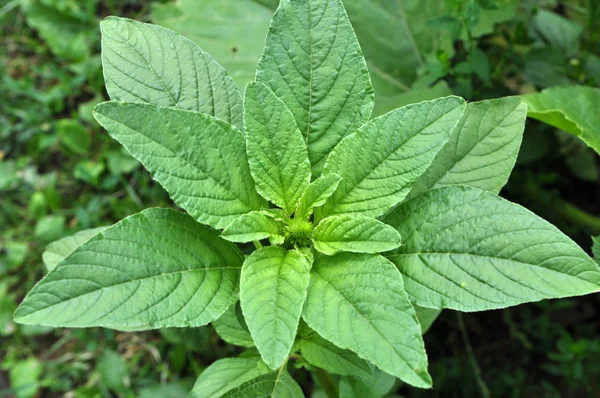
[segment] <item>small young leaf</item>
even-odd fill
[[[293,212],[309,184],[311,176],[310,165],[305,144],[301,133],[297,126],[293,115],[283,102],[268,88],[260,83],[251,83],[246,90],[244,108],[244,119],[247,126],[247,148],[250,170],[256,182],[256,189],[265,198],[283,209],[289,214]]]
[[[337,188],[341,180],[341,176],[332,173],[332,174],[323,175],[310,184],[301,200],[295,213],[295,217],[303,218],[307,218],[311,215],[314,208],[322,206],[326,201],[334,192]]]
[[[94,116],[102,126],[151,172],[153,176],[170,194],[174,201],[198,221],[218,229],[222,229],[239,216],[254,210],[259,210],[266,205],[263,200],[256,192],[249,169],[243,135],[231,125],[207,115],[151,105],[130,103],[106,102],[95,107]]]
[[[341,253],[332,257],[324,256],[317,256],[311,272],[311,279],[307,297],[302,316],[309,326],[325,338],[341,348],[348,348],[386,372],[394,375],[414,386],[424,388],[431,388],[431,379],[427,371],[427,359],[421,334],[421,329],[412,306],[404,290],[402,277],[394,265],[379,255],[364,254]]]
[[[365,60],[341,0],[282,0],[273,18],[266,41],[265,49],[257,69],[257,81],[264,83],[280,98],[284,101],[295,117],[297,124],[305,138],[314,175],[319,176],[326,157],[342,138],[352,133],[369,119],[373,105],[374,96]]]
[[[400,234],[392,227],[382,222],[372,218],[356,214],[352,215],[344,215],[327,217],[320,222],[313,231],[312,239],[316,249],[321,252],[328,255],[332,255],[342,251],[360,253],[378,253],[394,249],[400,246],[401,238]]]
[[[79,247],[61,262],[29,292],[15,314],[15,321],[24,324],[36,324],[59,327],[90,327],[97,326],[131,331],[168,327],[191,327],[204,325],[218,318],[235,300],[243,256],[234,245],[221,239],[214,230],[197,223],[189,216],[168,209],[148,209],[127,218],[96,235]]]
[[[336,147],[327,160],[324,173],[337,173],[343,177],[338,188],[322,207],[316,210],[317,220],[327,215],[360,213],[367,216],[378,217],[404,198],[409,192],[414,182],[429,166],[438,152],[445,143],[461,117],[465,107],[465,101],[458,97],[447,97],[435,100],[406,106],[374,119],[346,138]]]
[[[516,161],[522,139],[527,110],[527,106],[517,97],[508,97],[504,98],[468,103],[466,109],[456,128],[453,132],[448,143],[442,148],[427,171],[416,181],[408,197],[413,197],[427,190],[450,185],[468,185],[495,193],[499,192],[506,183]]]
[[[243,131],[242,116],[242,101],[236,85],[221,66],[209,55],[200,49],[196,44],[168,29],[155,25],[143,23],[123,18],[109,17],[100,24],[102,36],[102,62],[107,91],[112,100],[139,102],[208,114],[232,124]]]
[[[429,191],[402,204],[386,218],[386,222],[398,228],[404,240],[397,253],[389,256],[403,274],[406,290],[415,304],[429,308],[448,308],[463,311],[478,311],[500,308],[544,299],[574,296],[600,291],[600,268],[572,241],[555,227],[524,208],[481,190],[465,186],[452,186]]]
[[[221,396],[223,398],[241,398],[258,397],[281,398],[304,398],[304,395],[300,387],[289,374],[288,372],[282,369],[280,372],[273,373],[261,376],[245,383]]]
[[[323,338],[312,330],[311,333],[303,334],[297,345],[301,352],[302,358],[312,365],[326,370],[332,373],[343,375],[353,375],[363,377],[371,375],[371,369],[367,361],[360,358],[351,351],[339,348],[332,343]]]
[[[265,363],[273,369],[280,367],[288,357],[295,338],[299,320],[308,287],[310,266],[305,256],[294,250],[289,251],[277,246],[271,246],[262,248],[252,253],[243,264],[240,285],[240,299],[242,311],[250,332]]]
[[[229,307],[220,317],[212,322],[213,327],[219,336],[227,343],[244,347],[254,347],[255,345],[253,340],[242,316],[237,315],[242,312],[239,306],[239,301]]]
[[[80,246],[99,233],[109,227],[106,226],[94,228],[80,231],[71,236],[60,239],[49,244],[42,255],[42,259],[46,267],[47,271],[52,271],[56,266],[60,262]]]
[[[234,389],[247,382],[270,372],[270,371],[258,357],[248,358],[243,358],[226,358],[220,359],[214,362],[201,373],[188,397],[189,398],[219,398],[229,391]]]
[[[243,243],[269,238],[283,241],[283,224],[277,220],[269,213],[265,211],[254,211],[249,213],[245,214],[234,220],[223,230],[222,235],[223,238],[232,242]]]

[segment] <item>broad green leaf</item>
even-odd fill
[[[343,375],[369,376],[372,373],[369,364],[351,351],[340,348],[320,336],[315,332],[306,327],[308,331],[302,334],[300,339],[296,345],[301,352],[302,358],[312,365],[326,370],[332,373]]]
[[[592,249],[593,256],[595,261],[600,265],[600,236],[596,237],[592,237],[593,244]]]
[[[243,358],[226,358],[220,359],[214,362],[200,374],[188,398],[219,398],[229,391],[234,389],[251,380],[270,372],[267,366],[265,366],[259,358]]]
[[[219,336],[227,343],[244,347],[254,347],[255,345],[241,313],[241,309],[238,302],[229,307],[219,318],[212,322],[213,327]]]
[[[397,378],[377,369],[373,369],[372,375],[366,377],[348,376],[340,378],[339,388],[340,398],[380,398],[386,396],[388,396],[396,384]]]
[[[99,227],[80,231],[71,236],[63,238],[48,245],[42,256],[43,261],[46,267],[47,271],[52,271],[56,266],[60,262],[80,246],[99,233],[109,227],[104,226],[103,227]]]
[[[376,219],[356,214],[351,215],[343,215],[326,217],[317,225],[313,232],[312,239],[316,249],[321,252],[328,255],[332,255],[342,251],[360,253],[377,253],[391,250],[400,246],[401,238],[400,234],[392,227]]]
[[[412,306],[404,290],[402,277],[394,265],[379,255],[342,253],[332,257],[317,256],[313,265],[307,299],[303,311],[303,318],[311,328],[340,348],[352,350],[384,371],[391,374],[416,387],[427,388],[431,387],[431,379],[427,371],[427,359],[421,335],[421,329]]]
[[[581,86],[569,86],[567,87],[555,87],[544,90],[539,93],[533,93],[522,96],[523,101],[528,105],[528,116],[568,132],[577,136],[598,153],[600,153],[600,114],[597,109],[600,102],[600,88]]]
[[[242,113],[243,105],[237,86],[220,65],[208,54],[191,41],[168,29],[155,25],[143,23],[124,18],[109,17],[100,24],[102,35],[102,61],[107,90],[112,100],[139,102],[166,107],[170,107],[207,114],[228,122],[243,130]]]
[[[325,166],[325,173],[337,173],[343,178],[335,192],[316,213],[319,219],[326,215],[359,213],[366,216],[377,217],[405,198],[415,181],[429,166],[438,152],[448,139],[464,111],[465,103],[461,98],[453,96],[406,106],[372,120],[341,142],[330,155]]]
[[[152,3],[152,21],[162,26],[172,29],[201,46],[203,50],[210,54],[228,71],[240,90],[244,89],[247,83],[254,80],[257,65],[264,43],[273,11],[252,0],[181,0],[164,4]]]
[[[294,215],[295,217],[308,218],[312,213],[314,208],[322,206],[325,202],[333,193],[337,188],[342,177],[337,174],[328,174],[320,177],[311,183],[308,187],[304,195],[301,199],[297,209]]]
[[[270,88],[284,102],[294,115],[297,123],[306,140],[309,158],[315,175],[319,175],[323,167],[326,157],[342,138],[352,133],[369,119],[373,105],[373,92],[366,64],[352,27],[348,19],[341,0],[282,0],[274,16],[268,33],[264,52],[258,66],[256,78]]]
[[[221,396],[223,398],[248,398],[252,397],[287,398],[304,398],[304,395],[300,387],[289,374],[288,372],[282,369],[280,372],[264,375],[251,380],[245,383]]]
[[[247,86],[244,104],[244,119],[247,126],[246,144],[251,174],[256,182],[256,189],[265,198],[278,206],[290,214],[294,211],[310,182],[311,176],[310,167],[306,147],[301,133],[296,124],[294,116],[286,106],[271,90],[261,83],[253,83]]]
[[[522,139],[526,116],[526,105],[517,97],[508,97],[499,99],[474,102],[468,104],[462,117],[452,134],[449,141],[440,151],[429,168],[415,183],[410,194],[410,198],[429,189],[452,185],[469,185],[495,193],[499,192],[506,183],[516,161]]]
[[[234,220],[223,230],[222,235],[223,238],[232,242],[244,243],[269,238],[276,241],[283,242],[283,224],[277,220],[269,213],[265,211],[254,211],[249,213],[245,214]]]
[[[252,253],[243,264],[240,285],[240,301],[243,314],[254,341],[265,363],[273,369],[280,367],[288,357],[294,341],[309,281],[310,264],[300,252],[293,250],[288,251],[279,246],[268,246],[260,249]]]
[[[152,173],[153,177],[169,192],[173,200],[197,220],[218,229],[222,229],[239,216],[254,210],[260,210],[265,204],[255,190],[253,181],[249,171],[243,135],[232,126],[208,115],[145,104],[106,102],[95,107],[94,115],[101,125]]]
[[[583,29],[579,24],[564,17],[554,12],[543,9],[539,9],[531,20],[529,29],[530,35],[539,40],[543,46],[547,46],[554,47],[560,50],[565,57],[572,57],[577,56],[580,48],[580,37]]]
[[[453,186],[430,191],[404,203],[386,217],[386,222],[398,228],[403,238],[403,244],[394,255],[388,256],[398,267],[404,278],[406,290],[414,303],[427,308],[448,308],[463,311],[478,311],[505,307],[550,298],[574,296],[600,291],[600,268],[572,241],[555,227],[524,208],[481,190],[465,186]]]
[[[204,325],[216,319],[236,300],[240,270],[244,257],[234,245],[218,237],[216,231],[197,223],[188,215],[165,209],[148,209],[127,218],[91,238],[62,261],[30,291],[16,312],[15,319],[18,323],[68,327],[88,327],[97,326],[125,330],[139,330],[170,327],[192,327]]]

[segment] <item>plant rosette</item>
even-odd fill
[[[54,244],[50,272],[30,291],[15,313],[16,322],[57,327],[103,327],[126,331],[174,327],[198,327],[211,323],[224,340],[250,349],[238,358],[219,359],[200,374],[191,397],[303,397],[302,390],[286,370],[291,355],[314,374],[330,397],[360,383],[375,395],[383,395],[381,377],[396,377],[419,389],[432,387],[421,330],[440,310],[481,311],[545,299],[589,294],[600,290],[600,268],[583,250],[553,226],[522,207],[497,196],[513,168],[520,145],[527,109],[518,97],[468,103],[455,95],[405,106],[370,120],[375,97],[362,51],[340,0],[282,0],[272,20],[254,82],[248,85],[242,98],[235,83],[215,60],[190,41],[165,28],[110,16],[102,24],[102,60],[107,90],[112,100],[95,106],[94,118],[148,170],[186,213],[152,207],[110,226]]]

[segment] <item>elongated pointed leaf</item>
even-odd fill
[[[234,389],[247,382],[270,372],[269,368],[258,358],[226,358],[220,359],[214,362],[201,373],[188,397],[189,398],[219,398],[229,391]]]
[[[312,214],[314,208],[322,206],[337,188],[342,177],[337,174],[328,174],[320,177],[310,184],[301,200],[295,213],[295,217],[306,218]]]
[[[222,229],[239,216],[254,210],[260,210],[265,204],[255,190],[248,166],[243,135],[232,126],[215,118],[202,114],[144,104],[109,102],[105,102],[95,107],[94,116],[102,126],[151,172],[153,176],[170,194],[174,201],[197,220],[218,229]]]
[[[56,265],[70,254],[76,249],[91,238],[109,227],[103,226],[104,227],[99,227],[80,231],[71,236],[63,238],[49,244],[44,252],[42,256],[43,261],[46,267],[47,271],[52,271],[56,266]]]
[[[319,219],[326,215],[359,213],[367,216],[378,217],[406,197],[416,179],[429,167],[437,153],[446,142],[461,117],[465,107],[465,101],[458,97],[446,97],[439,99],[405,106],[372,120],[341,142],[330,155],[325,166],[325,173],[336,173],[344,177],[337,190],[316,213]]]
[[[269,238],[283,242],[283,225],[270,214],[264,211],[254,211],[243,215],[236,219],[223,230],[222,235],[223,238],[232,242],[244,243]]]
[[[127,218],[93,237],[61,262],[30,291],[15,314],[16,321],[23,324],[36,324],[59,327],[87,327],[98,326],[126,330],[140,330],[167,327],[191,327],[204,325],[219,317],[235,300],[243,256],[234,245],[219,238],[214,230],[197,223],[189,216],[168,209],[149,209]]]
[[[251,380],[245,383],[221,396],[223,398],[241,398],[258,397],[281,398],[304,398],[304,395],[300,387],[289,374],[287,371],[283,370],[280,372],[268,374]]]
[[[244,347],[253,347],[255,346],[242,314],[239,302],[232,305],[217,319],[212,322],[213,327],[219,336],[227,343]]]
[[[251,172],[256,182],[256,189],[265,198],[283,209],[289,214],[293,212],[309,184],[311,176],[310,167],[306,147],[301,133],[297,126],[293,115],[283,102],[264,85],[260,83],[252,83],[246,89],[244,113],[245,122],[248,126],[247,137],[247,150]]]
[[[294,341],[309,281],[310,265],[305,256],[296,250],[289,251],[277,246],[270,246],[255,251],[245,261],[242,270],[240,286],[240,300],[242,310],[251,334],[264,361],[269,367],[276,369],[282,365],[288,356]]]
[[[517,97],[508,97],[499,99],[475,102],[469,103],[458,125],[452,134],[449,141],[440,151],[429,168],[415,183],[410,194],[410,198],[430,189],[451,185],[468,185],[495,193],[499,192],[506,183],[515,164],[521,143],[527,111],[527,106]]]
[[[430,308],[448,308],[464,311],[478,311],[505,307],[538,300],[580,295],[600,291],[600,268],[572,241],[555,227],[520,206],[478,189],[464,186],[453,186],[430,191],[404,203],[386,218],[386,222],[398,228],[404,239],[398,253],[388,257],[397,265],[405,280],[406,291],[416,304]]]
[[[208,54],[191,41],[168,29],[155,25],[142,23],[125,18],[109,17],[100,24],[102,35],[102,61],[107,90],[112,100],[138,102],[193,111],[210,115],[230,123],[243,130],[242,117],[242,100],[236,85],[221,66]]]
[[[400,246],[401,236],[394,228],[376,219],[355,214],[356,215],[344,215],[327,217],[321,221],[313,231],[312,239],[316,249],[321,252],[328,255],[332,255],[342,251],[360,253],[377,253],[394,249]]]
[[[274,16],[267,37],[265,49],[257,70],[257,80],[268,86],[283,100],[294,115],[300,129],[305,137],[314,174],[319,175],[326,157],[342,138],[352,133],[369,119],[373,105],[373,92],[366,64],[356,37],[348,19],[341,0],[283,0]]]
[[[421,329],[412,306],[403,288],[402,277],[394,265],[379,255],[342,253],[332,257],[324,256],[317,256],[311,272],[311,279],[306,302],[303,311],[303,318],[311,328],[340,348],[350,349],[363,358],[371,362],[384,371],[391,374],[416,387],[427,388],[431,386],[431,379],[427,371],[427,359],[421,335]]]
[[[298,349],[301,351],[302,358],[312,365],[326,370],[329,372],[342,375],[353,375],[361,377],[365,377],[371,375],[371,368],[367,361],[363,360],[350,350],[342,349],[329,342],[305,325],[305,331],[301,334],[301,338],[297,344]]]

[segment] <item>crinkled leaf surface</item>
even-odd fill
[[[60,262],[80,246],[86,242],[91,238],[107,228],[107,226],[93,228],[80,231],[71,236],[63,238],[49,244],[43,254],[42,258],[47,270],[52,271],[56,266]]]
[[[283,241],[283,225],[269,213],[265,211],[254,211],[245,214],[236,219],[223,230],[222,237],[227,240],[234,242],[243,243],[269,238],[278,239]]]
[[[312,365],[326,370],[333,373],[343,375],[353,375],[361,377],[365,377],[371,375],[371,369],[367,361],[363,360],[350,350],[342,349],[333,344],[305,326],[308,330],[301,333],[301,337],[297,344],[298,349],[301,351],[302,358]]]
[[[98,326],[123,330],[139,330],[168,327],[191,327],[204,325],[218,318],[236,300],[240,270],[244,257],[234,245],[221,239],[214,230],[197,223],[188,215],[165,209],[149,209],[129,217],[98,234],[78,248],[60,263],[30,291],[15,314],[18,323],[68,327],[87,327]]]
[[[334,256],[317,256],[313,265],[307,299],[303,311],[303,318],[311,328],[340,348],[349,349],[386,372],[394,375],[416,387],[427,388],[431,386],[431,379],[427,371],[427,359],[421,335],[421,329],[412,306],[403,288],[402,277],[394,265],[379,255],[365,254],[341,253]]]
[[[355,214],[351,215],[343,215],[326,217],[316,226],[313,232],[312,239],[316,249],[321,252],[328,255],[332,255],[342,251],[360,253],[377,253],[391,250],[400,246],[401,238],[400,234],[392,227],[382,222],[370,217]]]
[[[310,182],[311,175],[309,162],[305,143],[302,135],[296,124],[294,116],[282,101],[266,86],[260,83],[253,83],[247,86],[244,105],[244,119],[247,126],[247,137],[246,142],[251,174],[256,182],[256,189],[262,196],[290,214],[294,211]]]
[[[152,3],[152,20],[158,24],[174,30],[201,46],[203,50],[212,55],[230,74],[241,90],[255,77],[256,66],[264,46],[264,40],[268,30],[273,11],[252,0],[180,0],[163,4]]]
[[[105,102],[95,107],[94,115],[100,124],[137,159],[149,170],[153,176],[169,193],[174,201],[198,221],[219,229],[223,228],[236,218],[253,210],[259,210],[266,204],[256,192],[249,170],[243,135],[231,125],[208,115],[145,104],[110,102]]]
[[[447,143],[440,151],[429,168],[415,183],[410,194],[410,198],[429,189],[452,185],[469,185],[495,193],[500,192],[501,188],[505,185],[514,166],[518,155],[526,119],[527,107],[518,97],[508,97],[499,99],[474,102],[468,104],[462,117]]]
[[[264,52],[257,69],[257,80],[270,87],[277,96],[282,99],[294,115],[298,125],[305,138],[314,174],[319,175],[328,154],[344,136],[352,133],[369,119],[373,105],[373,91],[365,60],[341,0],[283,0],[274,16],[268,33]]]
[[[219,336],[227,343],[244,347],[253,347],[255,346],[242,314],[239,302],[237,302],[229,307],[223,314],[223,315],[211,323]]]
[[[415,181],[429,166],[440,149],[445,144],[464,111],[465,103],[461,98],[453,96],[406,106],[374,119],[360,128],[358,132],[344,139],[334,150],[329,157],[325,166],[325,173],[337,173],[343,178],[334,194],[328,199],[324,206],[316,210],[317,219],[326,215],[359,213],[368,216],[377,217],[383,214],[391,207],[406,197]]]
[[[279,246],[268,246],[260,249],[252,253],[246,260],[242,268],[240,287],[240,297],[241,307],[250,332],[265,363],[270,367],[275,369],[281,366],[287,358],[293,345],[304,301],[306,297],[310,274],[310,265],[305,256],[295,250],[286,250]]]
[[[253,397],[286,398],[304,398],[304,395],[300,387],[289,374],[287,371],[283,370],[280,372],[264,375],[251,380],[228,392],[221,397],[224,398],[246,398]]]
[[[427,192],[402,204],[385,218],[387,223],[398,228],[403,238],[403,244],[395,255],[388,256],[398,267],[404,278],[406,290],[415,304],[430,308],[447,308],[464,311],[478,311],[505,307],[538,300],[581,295],[600,291],[600,268],[572,241],[555,227],[524,208],[484,191],[466,186],[453,186]]]
[[[243,131],[242,116],[242,101],[237,86],[220,65],[208,54],[191,41],[168,29],[156,25],[142,23],[125,18],[109,17],[100,24],[102,35],[102,64],[107,90],[112,100],[138,102],[193,111],[207,114],[231,123]]]
[[[341,180],[341,176],[332,173],[332,174],[323,175],[311,183],[308,187],[304,195],[301,199],[297,209],[295,213],[295,217],[306,218],[310,216],[314,208],[317,207],[322,206],[325,202],[333,193],[337,189],[338,185]]]
[[[598,110],[600,102],[600,88],[581,86],[570,86],[566,87],[555,87],[547,89],[539,93],[533,93],[522,96],[523,101],[528,105],[528,116],[554,126],[577,136],[598,153],[600,153],[600,114]]]
[[[218,398],[229,391],[234,389],[247,382],[270,372],[267,366],[257,357],[245,358],[237,357],[239,358],[226,358],[220,359],[214,362],[201,373],[188,397],[189,398]]]

